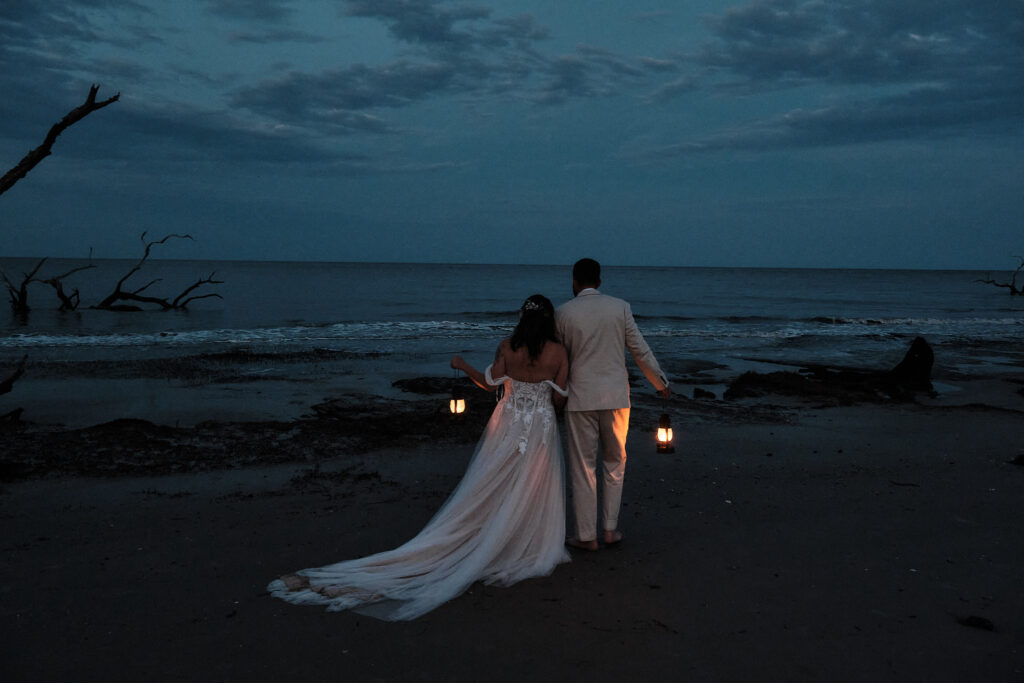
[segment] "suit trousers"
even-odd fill
[[[567,440],[577,534],[577,539],[581,541],[594,540],[597,536],[597,512],[596,467],[599,441],[601,460],[603,464],[603,488],[602,505],[603,527],[606,531],[617,529],[626,461],[626,445],[630,408],[619,409],[584,411],[567,411]]]

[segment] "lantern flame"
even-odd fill
[[[458,415],[464,413],[466,409],[466,403],[465,399],[461,398],[452,398],[450,401],[450,412],[455,415]]]
[[[656,433],[657,447],[657,452],[662,453],[674,453],[673,439],[674,437],[669,415],[667,414],[662,414],[659,420],[658,428]]]

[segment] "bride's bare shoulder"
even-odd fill
[[[564,346],[558,342],[549,342],[545,344],[542,353],[550,363],[559,364],[567,358],[567,352]]]
[[[545,346],[545,350],[553,354],[561,356],[562,355],[566,355],[567,353],[565,346],[560,342],[556,341],[549,341]]]
[[[510,337],[505,337],[499,344],[496,350],[495,355],[496,359],[507,354],[511,352],[511,341]]]

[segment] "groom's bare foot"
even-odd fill
[[[623,539],[623,534],[617,530],[605,530],[603,539],[606,546],[611,546],[620,543]]]
[[[568,546],[579,549],[589,551],[597,551],[599,547],[597,540],[595,539],[588,541],[584,541],[574,538],[568,538],[565,542]]]

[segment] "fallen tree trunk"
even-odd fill
[[[774,394],[846,404],[861,402],[911,401],[918,392],[935,395],[930,378],[934,355],[930,345],[921,337],[916,337],[902,360],[892,370],[837,368],[816,364],[801,366],[800,372],[782,371],[769,373],[747,372],[732,380],[723,397],[728,400]]]

